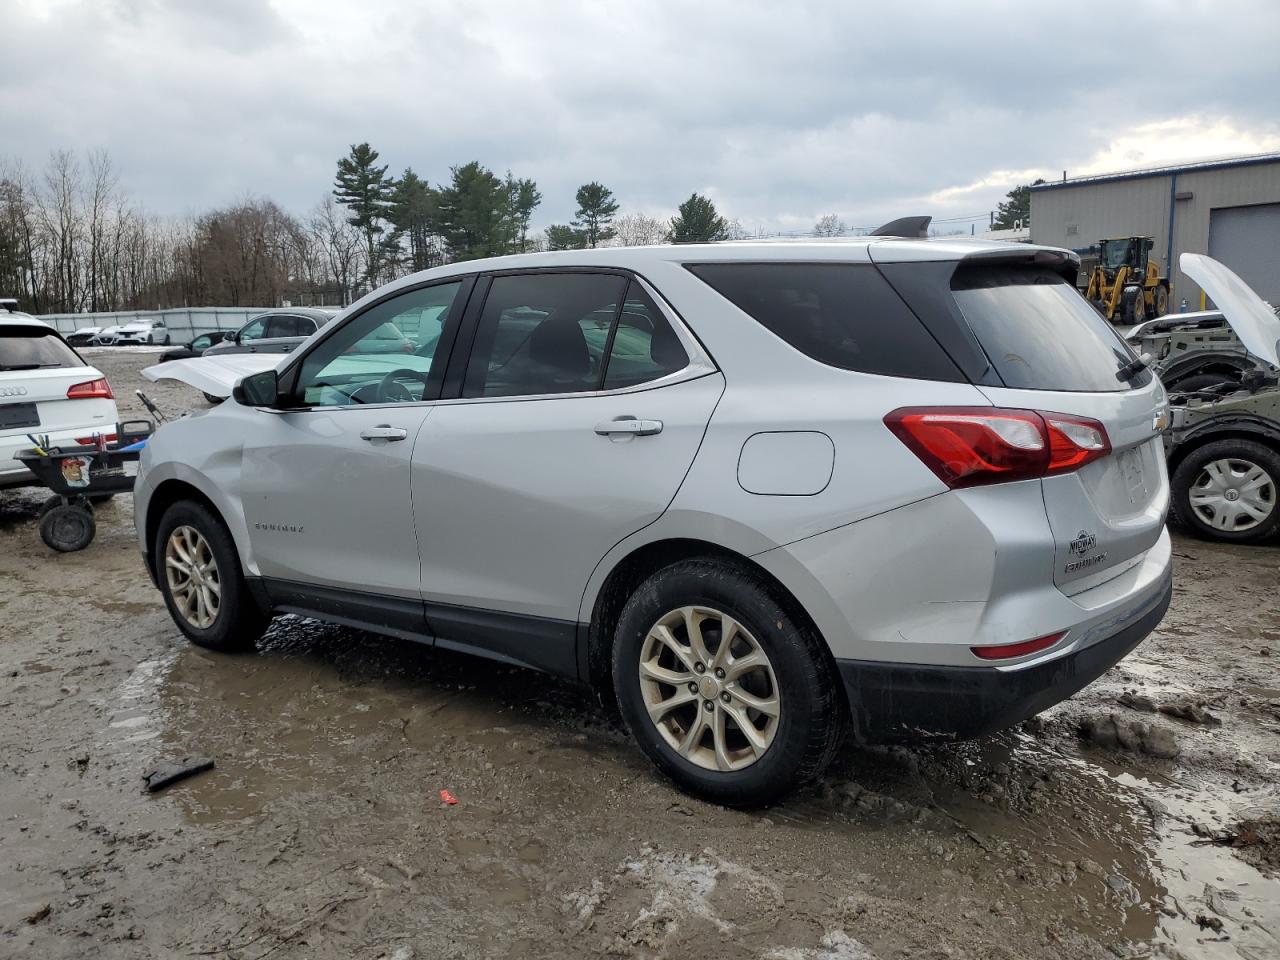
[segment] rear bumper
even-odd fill
[[[1064,655],[1016,667],[941,666],[849,660],[836,660],[851,706],[855,736],[860,742],[883,743],[931,739],[959,740],[982,736],[1018,723],[1073,695],[1097,678],[1136,647],[1161,621],[1171,601],[1172,587],[1171,568],[1166,570],[1156,589],[1118,618],[1100,639]]]

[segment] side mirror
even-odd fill
[[[233,388],[232,397],[238,404],[251,407],[266,407],[276,405],[278,386],[277,374],[275,370],[267,370],[244,377]]]

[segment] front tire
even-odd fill
[[[622,718],[643,751],[664,774],[686,791],[707,800],[735,807],[763,807],[822,774],[844,738],[847,710],[837,674],[822,640],[777,601],[772,586],[761,575],[721,560],[695,559],[676,563],[655,573],[634,592],[620,615],[613,651],[613,680]]]
[[[1280,453],[1264,444],[1249,440],[1225,439],[1208,443],[1190,453],[1175,470],[1171,482],[1175,512],[1183,523],[1204,538],[1244,544],[1259,543],[1271,537],[1280,525],[1280,506],[1276,503],[1280,488]]]
[[[243,577],[234,541],[224,525],[205,505],[187,499],[171,505],[161,519],[153,550],[161,592],[175,624],[196,645],[223,652],[252,651],[270,621],[253,600]]]

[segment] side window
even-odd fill
[[[843,369],[883,375],[943,381],[959,381],[964,379],[953,361],[872,264],[805,263],[718,263],[686,265],[688,269],[738,308],[799,351],[820,362]]]
[[[604,389],[618,389],[654,380],[683,369],[688,363],[688,357],[682,344],[661,311],[639,283],[632,281],[627,292],[610,347],[603,385]]]
[[[212,345],[212,341],[210,335],[202,335],[195,338],[190,344],[190,348],[194,350],[203,350],[208,348]]]
[[[457,281],[408,291],[383,302],[350,319],[315,347],[304,359],[294,394],[297,401],[306,406],[326,406],[417,401],[425,397],[429,385],[433,390],[443,375],[444,356],[437,356],[436,349],[462,283]]]
[[[240,329],[238,336],[239,342],[248,342],[264,338],[264,331],[266,327],[266,318],[258,318]]]
[[[463,392],[466,397],[525,396],[600,390],[610,334],[627,281],[619,275],[586,273],[540,274],[498,276],[493,279],[480,317]]]

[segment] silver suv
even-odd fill
[[[1013,724],[1076,692],[1125,655],[1158,624],[1171,598],[1171,550],[1164,524],[1169,498],[1160,434],[1168,412],[1162,386],[1074,288],[1075,260],[1061,250],[980,242],[868,239],[859,241],[719,244],[559,252],[456,264],[414,275],[369,294],[286,359],[247,358],[230,403],[162,426],[146,448],[135,492],[139,542],[177,626],[196,643],[221,650],[252,649],[272,614],[290,611],[579,679],[614,697],[636,741],[662,771],[691,792],[730,805],[764,804],[821,773],[847,731],[863,742],[972,737]],[[146,372],[212,387],[211,376],[235,376],[225,360],[180,360]],[[415,349],[389,354],[359,347],[380,325],[393,324]]]

